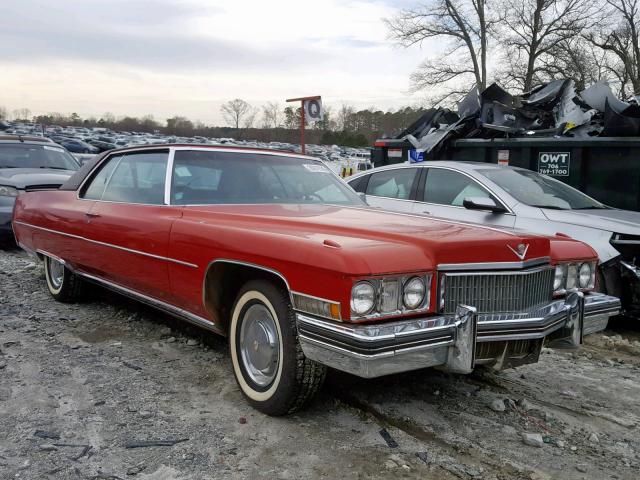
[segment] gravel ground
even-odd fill
[[[19,250],[0,251],[0,479],[150,479],[271,478],[287,479],[330,478],[510,479],[640,479],[640,327],[619,322],[615,329],[589,337],[580,352],[544,351],[539,364],[498,373],[484,371],[468,376],[449,375],[432,369],[368,381],[331,371],[327,384],[308,410],[287,418],[269,418],[251,409],[244,401],[232,375],[226,342],[119,296],[96,288],[91,301],[74,305],[57,304],[46,292],[42,268]]]

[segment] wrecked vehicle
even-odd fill
[[[564,234],[588,244],[598,253],[597,290],[621,298],[623,313],[636,316],[640,314],[640,245],[640,213],[612,208],[599,202],[563,183],[548,176],[520,168],[475,162],[434,161],[419,164],[382,167],[350,178],[348,182],[356,191],[365,194],[368,204],[389,210],[475,223],[521,229],[544,235]]]
[[[17,198],[13,223],[19,246],[44,260],[47,289],[60,302],[80,299],[86,282],[95,282],[209,330],[228,336],[235,379],[248,402],[263,413],[281,415],[297,411],[312,397],[325,378],[326,366],[364,377],[374,377],[432,366],[467,374],[480,364],[501,368],[537,362],[543,345],[579,345],[585,332],[597,330],[619,309],[619,299],[594,292],[596,252],[589,246],[573,239],[504,232],[498,229],[379,211],[370,208],[318,159],[281,152],[222,147],[173,145],[130,148],[107,152],[85,166],[57,191],[29,192]]]

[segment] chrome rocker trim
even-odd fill
[[[520,314],[478,315],[474,307],[460,305],[454,315],[438,316],[366,325],[347,325],[296,312],[298,335],[305,356],[327,366],[359,376],[369,378],[428,367],[438,367],[455,373],[470,373],[476,365],[493,362],[501,367],[536,362],[544,341],[554,347],[576,347],[581,344],[583,335],[602,329],[602,317],[616,314],[620,307],[619,299],[600,294],[585,294],[570,291],[566,299],[558,299],[530,313],[525,318]],[[477,358],[476,350],[483,344],[489,346],[497,344],[504,345],[502,356],[509,356],[507,344],[531,340],[532,354],[511,362],[497,354],[494,358]]]

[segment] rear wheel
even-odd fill
[[[63,262],[50,257],[46,256],[44,260],[45,266],[45,277],[50,294],[58,301],[67,303],[74,302],[82,298],[84,289],[84,284],[83,280],[66,267]]]
[[[315,394],[323,382],[326,374],[326,367],[308,359],[303,354],[298,338],[294,313],[286,291],[265,280],[254,280],[244,285],[238,295],[233,309],[229,332],[230,352],[236,379],[244,395],[252,406],[265,414],[277,416],[292,413],[303,407]]]

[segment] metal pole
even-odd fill
[[[306,97],[302,97],[287,99],[286,102],[295,102],[300,101],[301,103],[300,133],[301,153],[304,154],[306,153],[305,140],[305,124],[306,122],[304,108],[304,102],[308,100],[317,100],[321,99],[321,96],[310,96]]]
[[[301,132],[300,130],[301,136],[301,153],[304,154],[306,153],[305,144],[305,118],[304,101],[305,100],[301,101],[301,120],[300,124]]]

